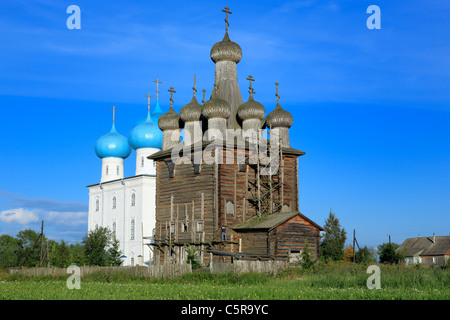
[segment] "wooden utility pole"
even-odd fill
[[[44,223],[42,219],[41,230],[41,232],[36,240],[33,245],[30,251],[26,257],[21,265],[22,267],[26,265],[25,264],[29,257],[33,251],[35,247],[39,240],[41,240],[41,245],[40,260],[40,264],[39,264],[41,267],[42,257],[42,249],[43,229],[43,225]]]
[[[39,267],[42,267],[43,257],[43,234],[44,222],[42,219],[41,226],[41,231],[40,235],[41,241],[40,252]]]
[[[355,228],[353,231],[353,262],[356,262],[355,255]]]

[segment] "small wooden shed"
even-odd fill
[[[241,251],[261,256],[266,255],[276,257],[289,257],[290,262],[297,261],[307,242],[313,258],[317,258],[319,254],[320,231],[324,229],[301,213],[297,212],[286,212],[274,213],[261,218],[255,217],[237,226],[233,227],[233,231],[237,232],[242,240],[242,244]]]

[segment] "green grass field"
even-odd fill
[[[81,289],[67,289],[66,282],[68,277],[37,277],[11,276],[4,272],[0,274],[0,299],[5,300],[124,300],[212,300],[280,300],[315,299],[360,300],[416,300],[450,300],[450,270],[440,268],[393,266],[381,266],[381,289],[367,289],[366,282],[370,275],[366,273],[366,266],[338,263],[319,266],[313,271],[306,271],[296,268],[292,268],[276,275],[256,274],[211,274],[206,271],[199,271],[171,279],[160,279],[119,274],[93,274],[81,278]]]

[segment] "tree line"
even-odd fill
[[[31,267],[48,266],[66,268],[73,264],[79,265],[104,266],[120,266],[122,262],[120,258],[119,242],[108,228],[100,227],[87,233],[80,243],[70,244],[63,240],[59,242],[49,239],[44,235],[39,239],[40,234],[30,229],[20,231],[15,237],[5,234],[0,236],[0,268],[23,267]]]
[[[397,264],[403,262],[406,258],[405,253],[398,250],[399,245],[391,242],[380,244],[376,249],[365,246],[356,251],[352,245],[345,245],[347,238],[345,229],[341,227],[339,220],[330,210],[329,217],[325,220],[324,229],[324,233],[320,243],[320,260],[327,262],[328,261],[347,261],[367,264],[368,263],[393,263]],[[310,255],[307,251],[305,254],[306,261],[310,260]]]
[[[104,227],[100,227],[87,233],[81,243],[69,244],[63,240],[59,242],[47,239],[44,235],[42,240],[43,246],[35,246],[40,234],[28,229],[19,232],[16,237],[5,235],[0,235],[0,268],[49,266],[66,268],[72,264],[80,265],[105,266],[120,266],[122,262],[119,247],[119,243],[110,229]],[[320,261],[353,261],[359,263],[399,263],[405,261],[405,254],[396,250],[400,245],[390,242],[379,245],[377,249],[364,247],[355,252],[351,245],[344,246],[347,240],[346,230],[340,226],[339,219],[330,211],[329,217],[325,220],[324,231],[320,244]],[[311,260],[311,253],[307,243],[301,254],[301,264],[305,267],[311,267],[315,262]],[[188,247],[188,263],[194,261],[195,254]]]

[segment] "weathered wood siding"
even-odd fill
[[[270,254],[268,251],[268,236],[267,231],[256,231],[252,232],[242,232],[237,235],[242,239],[242,252],[253,254],[258,254],[265,255]]]
[[[156,198],[157,205],[156,210],[155,242],[175,244],[173,243],[198,243],[209,242],[214,240],[215,230],[215,198],[216,181],[215,174],[215,165],[202,163],[199,173],[195,173],[193,164],[187,163],[183,163],[175,164],[173,171],[173,177],[169,178],[169,168],[164,161],[157,161]],[[170,253],[167,248],[164,248],[165,252],[155,249],[159,254],[159,263],[164,265],[166,259]],[[203,221],[203,230],[199,232],[197,226],[198,221]],[[187,157],[179,160],[188,162]],[[173,225],[171,231],[171,222]]]
[[[258,192],[256,183],[257,177],[257,171],[256,166],[248,165],[243,166],[246,169],[241,171],[237,162],[238,155],[243,153],[243,151],[234,149],[234,153],[229,152],[224,154],[224,159],[234,159],[234,164],[220,164],[218,167],[218,203],[219,227],[217,230],[217,237],[220,238],[220,227],[225,226],[229,227],[243,222],[257,215],[257,209],[248,199],[256,196]],[[274,190],[272,199],[273,203],[282,203],[289,208],[289,211],[298,211],[298,201],[297,156],[283,155],[284,161],[283,175],[284,183],[283,188],[278,188]],[[227,228],[228,238],[233,234],[233,239],[237,239],[240,235]],[[274,177],[275,182],[282,178],[280,173],[280,176]],[[275,208],[275,212],[279,212],[282,208]],[[248,149],[244,153],[248,158]],[[283,194],[283,201],[280,200]]]
[[[230,227],[243,222],[257,215],[257,208],[248,199],[257,196],[257,187],[255,183],[257,178],[255,165],[239,165],[237,159],[242,156],[248,160],[248,150],[219,147],[216,151],[208,152],[210,156],[215,157],[216,153],[222,156],[222,163],[207,164],[204,157],[197,173],[194,166],[187,157],[180,158],[172,170],[172,178],[170,166],[166,163],[170,158],[156,160],[157,171],[156,186],[156,212],[155,243],[161,244],[155,248],[155,261],[160,264],[168,264],[171,256],[172,262],[180,262],[184,258],[182,246],[190,244],[196,245],[202,252],[206,249],[205,244],[221,240],[221,226],[227,226],[227,240],[237,242],[242,235],[234,232]],[[284,181],[283,188],[276,189],[273,193],[273,202],[283,203],[291,211],[298,211],[298,173],[297,162],[298,156],[292,155],[283,155],[284,160],[282,174],[273,178],[276,183],[283,176]],[[269,250],[268,240],[267,236],[254,234],[242,240],[241,252],[251,252],[267,254]],[[238,252],[238,245],[229,243],[213,248],[220,251]],[[202,253],[201,262],[206,265],[209,261],[209,255]],[[204,228],[199,233],[196,223],[201,220]],[[282,207],[278,207],[274,211],[280,211]]]
[[[313,258],[317,258],[319,253],[319,243],[320,239],[319,234],[320,231],[310,223],[299,216],[296,216],[282,224],[273,230],[272,231],[269,238],[270,247],[269,251],[274,255],[289,255],[292,249],[298,251],[303,249],[307,240]]]

